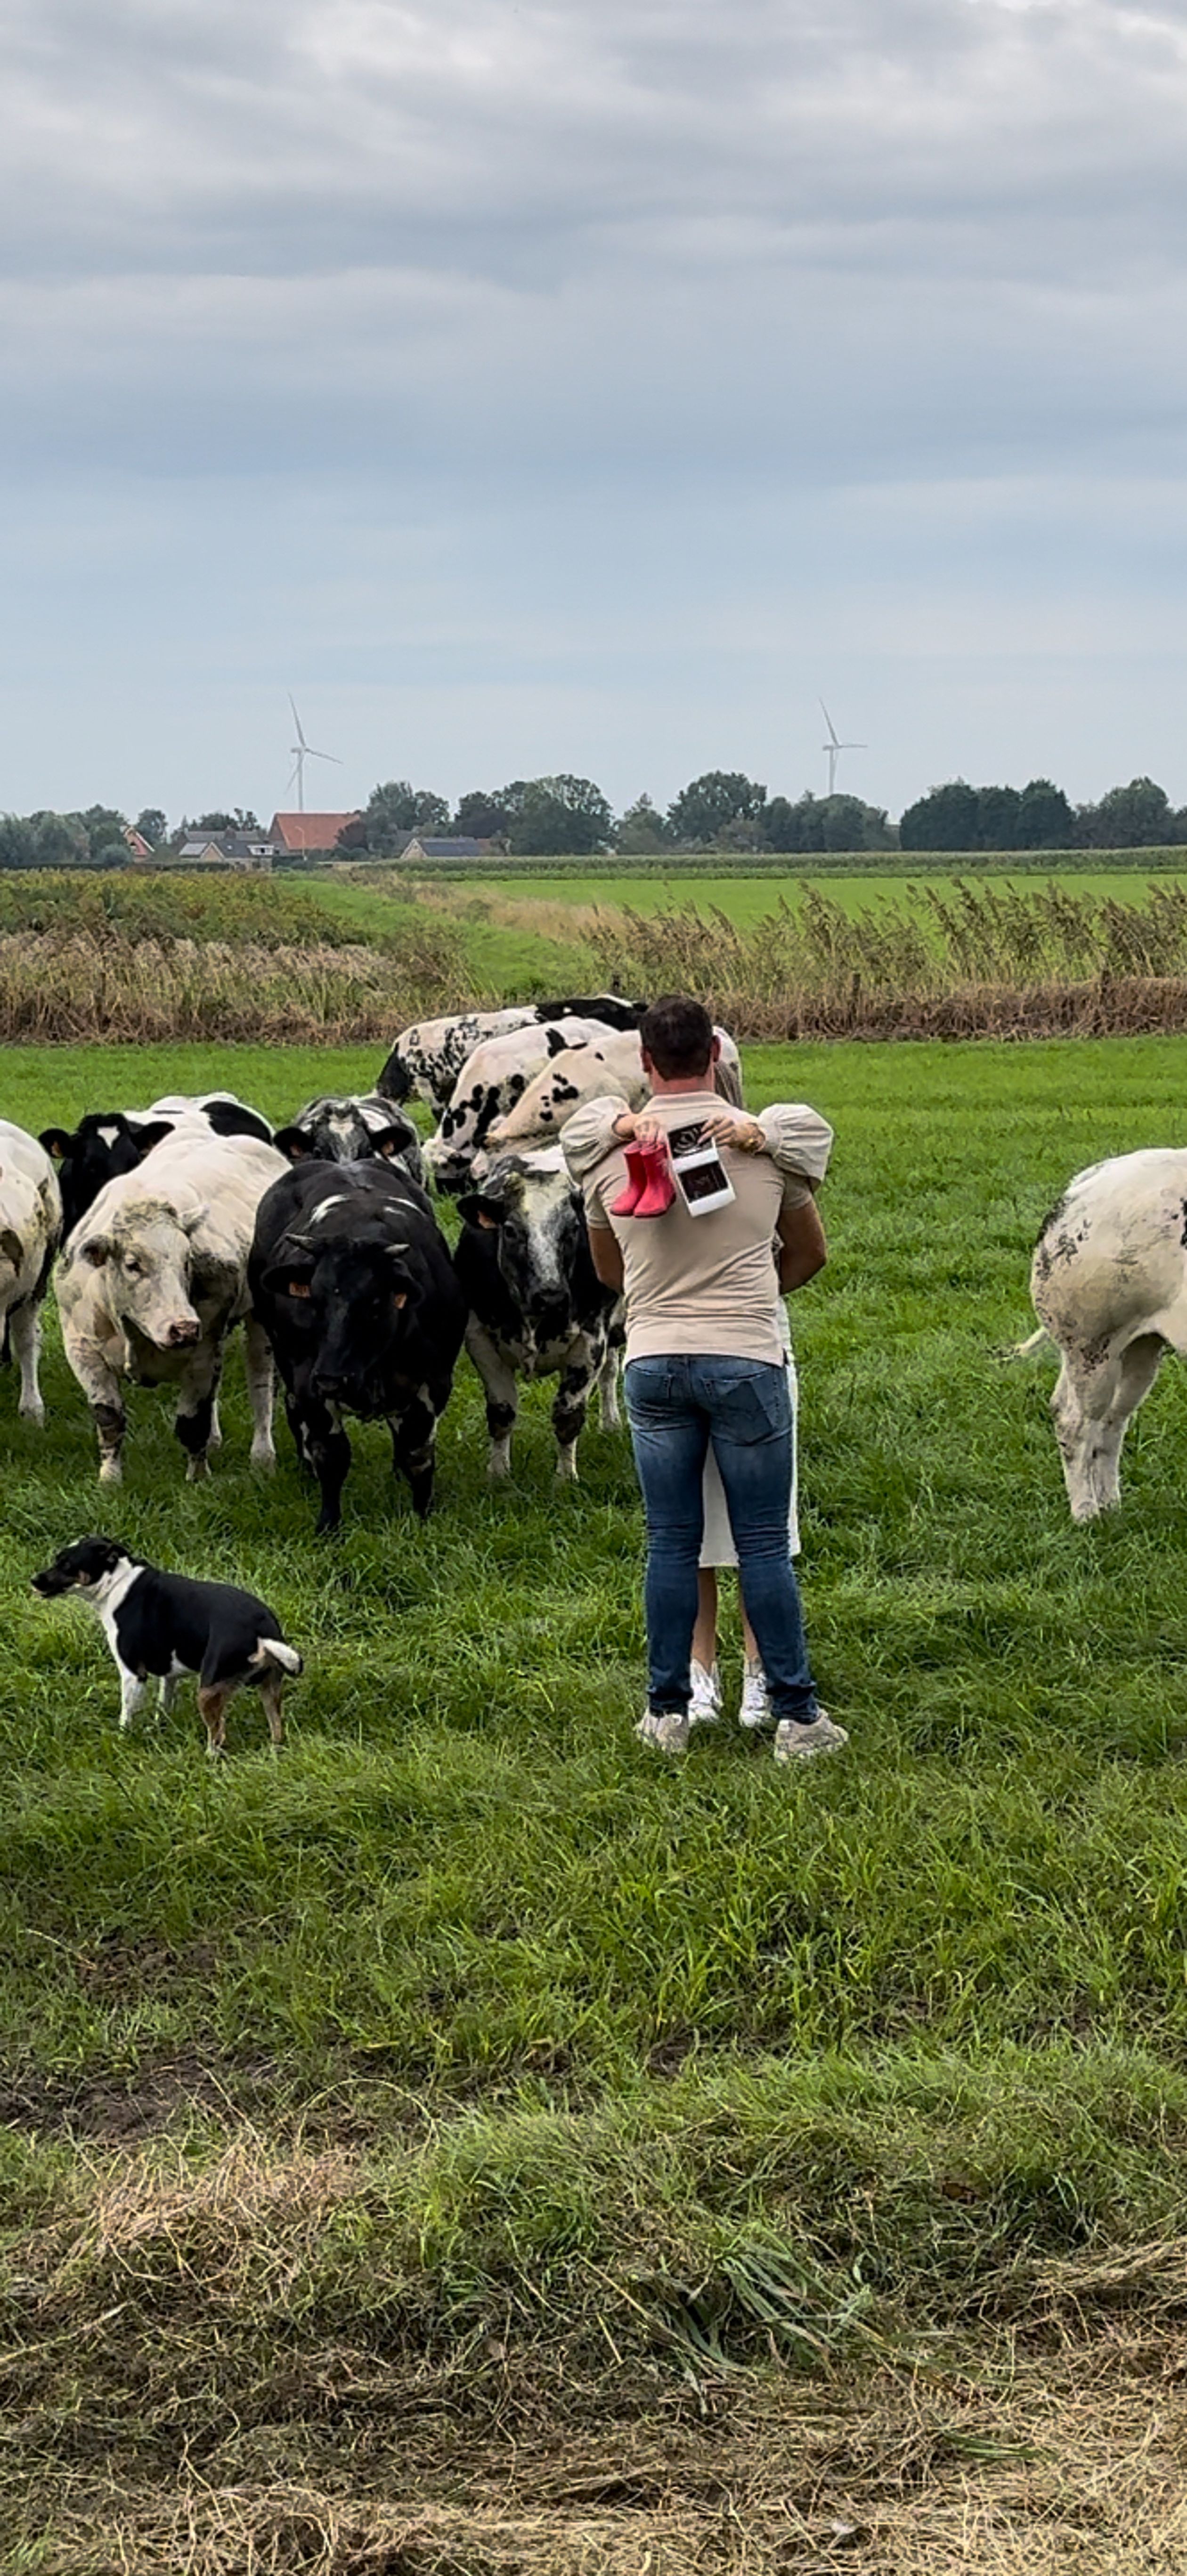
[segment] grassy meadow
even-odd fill
[[[1180,1137],[1187,1040],[748,1049],[749,1098],[810,1097],[836,1124],[828,1269],[792,1306],[801,1377],[805,1604],[823,1699],[852,1733],[843,1757],[789,1772],[725,1724],[667,1767],[632,1737],[643,1688],[640,1516],[626,1436],[586,1431],[577,1489],[554,1489],[547,1388],[526,1394],[511,1487],[488,1490],[478,1383],[464,1361],[440,1440],[439,1510],[421,1529],[391,1479],[383,1430],[358,1428],[341,1543],[320,1545],[282,1421],[274,1480],[250,1476],[240,1360],[233,1354],[214,1476],[187,1488],[162,1401],[131,1389],[124,1487],[99,1494],[90,1426],[49,1324],[43,1435],[16,1420],[12,1379],[0,1382],[6,1452],[0,1857],[4,2367],[10,2436],[0,2443],[0,2568],[174,2569],[611,2576],[690,2569],[1180,2569],[1185,2414],[1174,2353],[1187,2295],[1187,1538],[1181,1501],[1187,1379],[1170,1364],[1130,1434],[1121,1515],[1095,1530],[1071,1527],[1046,1410],[1050,1364],[1003,1365],[1002,1348],[1029,1329],[1028,1254],[1041,1216],[1070,1172],[1103,1154]],[[279,1760],[250,1701],[232,1704],[229,1762],[210,1771],[191,1697],[127,1741],[98,1623],[32,1595],[28,1577],[64,1540],[99,1526],[174,1567],[240,1579],[271,1599],[307,1658]],[[279,1118],[315,1089],[372,1082],[376,1049],[2,1050],[4,1113],[34,1128],[88,1106],[220,1081]],[[740,1682],[735,1605],[723,1652],[728,1707]]]

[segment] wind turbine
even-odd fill
[[[298,739],[290,748],[294,756],[294,768],[287,783],[289,789],[296,780],[298,799],[298,811],[304,813],[304,763],[307,758],[313,757],[332,762],[336,765],[343,765],[337,756],[324,753],[307,743],[293,697],[289,692],[289,702]]]
[[[834,793],[837,763],[840,754],[849,750],[869,747],[865,743],[840,741],[827,708],[821,698],[820,702],[828,729],[829,741],[823,746],[828,758],[828,794],[830,799]]]

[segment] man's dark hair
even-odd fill
[[[639,1026],[640,1043],[663,1080],[680,1079],[709,1073],[714,1035],[712,1018],[703,1004],[683,994],[662,995],[649,1006]]]

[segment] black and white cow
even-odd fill
[[[638,1037],[633,1033],[608,1034],[575,1050],[560,1051],[523,1087],[517,1100],[487,1124],[485,1144],[490,1152],[525,1151],[553,1142],[571,1116],[588,1101],[615,1094],[636,1110],[650,1097],[650,1083],[643,1071]],[[735,1106],[742,1106],[741,1069],[736,1043],[726,1030],[717,1029],[720,1052],[714,1072],[714,1084],[721,1097]]]
[[[415,1181],[423,1184],[424,1166],[417,1131],[411,1118],[378,1093],[366,1095],[324,1095],[306,1104],[289,1124],[277,1130],[273,1142],[293,1165],[310,1159],[340,1163],[376,1157],[401,1163]]]
[[[439,1119],[446,1109],[464,1064],[482,1042],[511,1030],[575,1017],[597,1019],[603,1026],[619,1029],[637,1026],[646,1006],[611,993],[502,1007],[492,1011],[470,1011],[412,1024],[397,1036],[375,1086],[380,1095],[398,1105],[414,1095],[424,1100]]]
[[[220,1138],[243,1135],[270,1144],[273,1130],[261,1114],[227,1092],[194,1096],[170,1095],[141,1110],[86,1113],[72,1132],[55,1126],[41,1132],[39,1142],[56,1166],[61,1193],[64,1235],[68,1238],[108,1182],[135,1170],[154,1146],[176,1130],[182,1121],[202,1120],[211,1134]]]
[[[1086,1522],[1120,1502],[1120,1453],[1129,1420],[1150,1389],[1168,1348],[1187,1358],[1187,1149],[1141,1150],[1088,1168],[1074,1177],[1040,1231],[1032,1263],[1030,1291],[1041,1329],[1016,1355],[1029,1355],[1050,1340],[1063,1362],[1051,1402],[1072,1518]]]
[[[630,1039],[614,1038],[596,1020],[567,1017],[557,1022],[511,1030],[483,1042],[465,1062],[435,1134],[424,1145],[425,1160],[436,1187],[454,1195],[468,1182],[474,1155],[482,1150],[492,1124],[509,1113],[536,1075],[562,1054],[567,1058],[599,1040],[610,1045],[638,1045]]]
[[[374,1157],[363,1162],[298,1164],[269,1190],[260,1204],[248,1272],[254,1310],[270,1341],[284,1387],[287,1415],[300,1458],[316,1474],[322,1495],[318,1532],[336,1531],[352,1452],[341,1415],[387,1420],[392,1434],[394,1466],[408,1478],[415,1512],[426,1515],[433,1499],[436,1424],[448,1400],[466,1321],[464,1300],[429,1199],[400,1165]]]
[[[453,1259],[467,1305],[466,1348],[484,1386],[490,1447],[488,1471],[493,1479],[510,1475],[512,1435],[518,1412],[518,1380],[554,1376],[560,1380],[551,1415],[558,1445],[557,1478],[576,1479],[576,1443],[585,1423],[590,1393],[597,1384],[603,1428],[618,1426],[617,1374],[622,1338],[618,1297],[598,1282],[590,1252],[581,1198],[555,1151],[531,1156],[509,1156],[494,1163],[479,1185],[459,1200],[463,1226]]]

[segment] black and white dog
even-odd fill
[[[48,1598],[76,1592],[97,1611],[120,1674],[122,1701],[120,1727],[127,1730],[143,1704],[149,1675],[158,1677],[160,1711],[170,1709],[178,1680],[189,1673],[198,1675],[198,1707],[206,1725],[208,1754],[219,1757],[225,1749],[225,1713],[230,1698],[241,1686],[259,1687],[274,1746],[283,1741],[282,1699],[285,1674],[300,1674],[303,1658],[284,1639],[278,1618],[260,1599],[237,1587],[178,1576],[150,1566],[115,1541],[91,1535],[61,1550],[50,1566],[32,1577],[33,1588]]]

